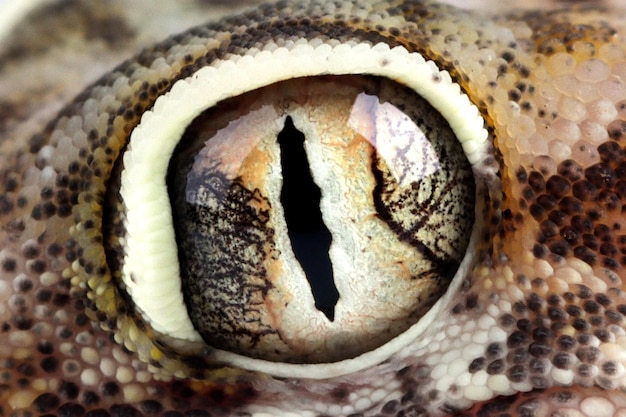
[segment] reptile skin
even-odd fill
[[[25,22],[21,35],[7,38],[0,59],[0,416],[122,417],[131,416],[399,416],[626,416],[626,268],[626,13],[608,4],[542,4],[543,10],[508,11],[500,4],[492,10],[465,11],[431,1],[392,1],[282,2],[201,26],[152,46],[85,87],[117,61],[167,33],[213,18],[201,3],[166,30],[139,29],[113,6],[96,9],[63,1]],[[315,365],[307,365],[311,376],[273,376],[212,362],[209,349],[206,357],[161,342],[149,322],[134,310],[114,271],[119,267],[104,250],[103,220],[116,205],[105,202],[110,178],[119,175],[114,168],[143,114],[180,79],[191,79],[198,70],[269,45],[289,45],[300,40],[324,46],[348,43],[383,44],[418,53],[449,74],[480,112],[491,144],[485,163],[495,171],[493,176],[477,177],[479,232],[456,285],[435,319],[414,340],[365,368],[328,377],[316,377]],[[98,63],[91,72],[81,60],[82,51],[92,54],[88,64]],[[55,24],[68,32],[45,31],[40,23]],[[38,67],[59,75],[39,75]],[[51,42],[64,46],[46,50]]]

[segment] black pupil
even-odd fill
[[[332,239],[331,233],[323,222],[320,206],[321,193],[320,189],[313,180],[304,146],[305,136],[295,128],[291,117],[287,117],[284,128],[278,135],[278,142],[280,146],[282,174],[283,183],[281,193],[281,200],[290,240],[295,257],[301,265],[310,285],[317,309],[325,314],[329,320],[334,321],[334,308],[340,296],[334,283],[332,266],[329,255],[329,250]]]

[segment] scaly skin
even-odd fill
[[[10,40],[1,57],[0,164],[0,416],[227,416],[268,415],[341,416],[546,415],[597,416],[626,415],[626,293],[622,290],[626,263],[626,155],[626,14],[607,5],[568,7],[567,11],[467,12],[429,2],[380,1],[329,4],[282,3],[201,27],[151,47],[102,77],[54,116],[61,102],[67,102],[94,78],[78,65],[61,78],[26,72],[34,66],[58,71],[91,42],[77,41],[69,55],[37,49],[37,42]],[[299,39],[385,43],[419,53],[447,71],[479,109],[490,135],[496,177],[475,179],[483,188],[480,215],[486,219],[459,287],[436,318],[416,340],[371,367],[332,378],[277,378],[231,367],[165,346],[132,308],[105,256],[101,225],[108,181],[141,115],[178,80],[190,77],[201,67],[245,53],[248,47]],[[87,25],[70,35],[96,41],[96,55],[118,60],[130,49],[150,42],[155,36],[132,26],[111,9],[104,13],[82,13]]]

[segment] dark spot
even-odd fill
[[[6,272],[14,272],[17,266],[17,262],[13,259],[11,258],[7,258],[2,261],[2,269]]]
[[[515,317],[512,315],[507,313],[502,316],[501,316],[499,321],[501,326],[506,328],[510,327],[514,325],[516,321]]]
[[[79,387],[75,384],[71,382],[62,382],[58,392],[61,397],[67,400],[72,400],[78,397],[79,391]]]
[[[505,371],[505,365],[503,360],[499,359],[490,363],[487,367],[486,372],[491,375],[500,374]]]
[[[69,304],[70,300],[70,295],[61,293],[55,293],[52,301],[55,306],[59,307],[63,307]]]
[[[74,403],[66,403],[59,407],[57,411],[57,417],[83,417],[86,411],[84,407],[78,404]]]
[[[540,259],[544,259],[547,255],[548,254],[548,250],[545,245],[539,244],[535,244],[533,248],[533,255],[538,258]]]
[[[531,204],[530,208],[529,206],[529,211],[531,215],[534,219],[538,221],[542,220],[545,215],[546,209],[540,205],[538,204]]]
[[[540,228],[542,233],[545,238],[552,238],[559,235],[560,232],[558,227],[555,223],[550,220],[546,220],[542,222],[541,221]]]
[[[586,363],[593,364],[597,359],[599,354],[599,350],[592,346],[583,346],[578,349],[575,353],[579,360]]]
[[[72,329],[69,327],[65,327],[65,326],[57,329],[57,334],[60,338],[64,339],[68,339],[72,337],[74,333]]]
[[[529,347],[529,353],[533,356],[539,358],[545,357],[551,353],[551,347],[548,345],[540,343],[532,343]]]
[[[46,270],[46,262],[40,259],[39,259],[32,261],[29,265],[29,270],[36,274],[41,274],[45,272]]]
[[[596,187],[590,182],[586,180],[579,180],[573,184],[572,190],[574,196],[582,201],[592,201],[596,199],[598,195],[598,191]]]
[[[567,227],[562,228],[559,232],[561,237],[570,245],[575,245],[580,243],[581,234],[578,230],[572,227],[567,226]]]
[[[571,160],[565,160],[559,165],[557,170],[559,174],[571,182],[579,181],[583,176],[583,170],[581,166],[575,161]]]
[[[50,354],[54,352],[53,346],[50,342],[46,341],[40,341],[37,348],[40,353],[45,354]]]
[[[13,318],[13,322],[14,322],[16,328],[20,330],[27,330],[31,328],[33,324],[33,323],[32,319],[24,316],[17,316]]]
[[[469,310],[473,309],[477,306],[478,302],[478,298],[476,294],[469,294],[466,298],[465,302],[465,306],[467,310]]]
[[[587,321],[581,318],[577,318],[573,320],[572,325],[575,329],[579,331],[583,331],[587,329],[588,328],[588,324]]]
[[[59,398],[54,394],[48,393],[44,393],[37,397],[33,403],[36,408],[39,412],[48,412],[56,410],[60,404]]]
[[[23,364],[18,365],[17,369],[19,373],[20,373],[25,376],[30,377],[34,375],[36,371],[35,372],[35,368],[31,365],[27,363],[23,363]]]
[[[38,246],[34,244],[28,244],[23,246],[22,252],[23,256],[28,259],[33,259],[40,255],[40,250]]]
[[[513,382],[520,382],[524,380],[526,378],[527,374],[526,369],[521,365],[513,365],[507,372],[507,377]]]
[[[610,338],[610,334],[608,330],[604,329],[598,329],[594,331],[594,335],[602,342],[606,343],[609,342]]]
[[[492,358],[500,356],[503,352],[503,347],[499,344],[501,343],[492,343],[490,344],[489,344],[486,350],[486,354],[488,358]]]
[[[528,176],[527,173],[523,167],[520,167],[516,173],[516,175],[518,182],[523,183],[527,181],[528,180]]]
[[[590,365],[586,364],[580,364],[577,368],[577,372],[579,376],[584,377],[590,377],[592,374],[592,369],[593,369]]]
[[[77,315],[74,321],[77,326],[83,326],[89,323],[90,321],[90,319],[83,313],[81,313]]]
[[[559,226],[565,225],[565,223],[569,220],[571,216],[560,210],[553,210],[549,213],[548,217],[549,219]]]
[[[520,404],[517,410],[519,417],[536,417],[540,407],[540,403],[532,398],[531,400],[527,400]],[[535,388],[547,388],[547,381],[542,384],[538,382],[539,378],[537,380],[532,382]]]
[[[120,389],[118,385],[114,382],[105,382],[101,387],[101,392],[103,396],[107,396],[109,397],[117,395],[120,391]]]
[[[609,141],[600,145],[597,149],[601,159],[605,162],[618,162],[624,160],[625,154],[621,147],[617,143],[613,141]]]
[[[140,407],[143,412],[148,415],[156,415],[161,413],[163,409],[163,407],[158,401],[152,400],[146,400],[141,402]]]
[[[617,364],[613,361],[608,361],[602,364],[602,371],[607,375],[611,376],[616,374],[618,369],[618,368]]]
[[[584,285],[578,285],[578,297],[582,299],[587,299],[592,297],[593,293],[590,288]]]
[[[52,293],[49,289],[42,288],[37,291],[35,295],[37,300],[42,303],[48,302],[52,297]]]
[[[604,163],[598,163],[588,167],[585,171],[585,178],[598,189],[609,189],[613,187],[616,183],[618,179],[615,171],[612,170],[611,167]],[[621,172],[618,170],[619,174]]]
[[[529,369],[531,373],[542,374],[544,373],[546,366],[546,365],[542,359],[531,359],[529,362]]]
[[[532,334],[533,340],[534,340],[538,342],[545,342],[549,341],[553,338],[554,334],[553,333],[549,328],[543,327],[538,327],[534,329],[533,330]]]
[[[597,293],[595,297],[596,301],[601,305],[605,307],[609,306],[612,302],[610,297],[609,297],[605,294],[601,293]]]
[[[569,253],[571,248],[568,242],[564,240],[562,240],[550,244],[549,247],[550,251],[554,254],[563,257],[567,256]]]
[[[111,416],[108,411],[107,411],[103,409],[95,409],[97,410],[93,410],[86,413],[85,417],[111,417]]]
[[[572,392],[566,391],[558,391],[551,394],[550,393],[550,398],[562,404],[567,403],[572,400],[573,396]]]
[[[571,190],[571,186],[569,182],[566,178],[556,175],[552,175],[546,183],[546,189],[547,193],[557,198],[563,197]]]
[[[521,92],[517,89],[511,89],[510,91],[509,89],[508,96],[509,100],[516,102],[518,102],[521,98]]]
[[[525,187],[522,191],[522,197],[527,201],[533,200],[534,199],[536,194],[535,193],[531,188],[527,187]]]
[[[47,373],[55,373],[58,368],[59,362],[57,361],[59,360],[54,357],[50,356],[45,358],[41,360],[40,365],[42,369],[43,370]]]
[[[515,59],[515,54],[509,51],[505,51],[501,56],[507,63],[510,63],[514,61]]]
[[[25,293],[30,291],[33,287],[33,283],[30,279],[26,278],[21,280],[20,279],[18,286],[20,291]]]
[[[565,353],[558,353],[553,356],[552,362],[557,368],[562,369],[568,369],[570,364],[570,358],[569,354]]]
[[[538,173],[540,172],[532,171],[528,178],[528,183],[531,188],[537,193],[541,193],[545,191],[546,183],[542,174]]]
[[[623,317],[622,314],[619,313],[613,310],[608,310],[606,311],[605,312],[605,316],[609,323],[614,324],[618,324],[622,321]]]
[[[540,312],[544,305],[544,300],[538,295],[535,293],[531,293],[528,298],[527,297],[526,303],[528,307],[531,311]]]
[[[133,407],[129,405],[113,405],[110,409],[110,413],[111,417],[142,417],[142,414],[138,410]],[[205,415],[201,417],[206,417]]]
[[[597,262],[597,256],[592,249],[584,246],[579,246],[573,249],[574,256],[583,261],[593,267]]]
[[[605,326],[605,322],[603,318],[603,317],[595,315],[589,317],[589,322],[592,326],[597,327],[601,326]]]
[[[477,358],[472,361],[469,366],[468,370],[470,373],[474,373],[484,368],[485,362],[485,358],[480,357],[482,358]]]
[[[393,414],[397,412],[400,406],[400,405],[399,401],[395,400],[390,400],[392,401],[389,401],[383,406],[381,411],[385,414]]]
[[[90,407],[96,405],[100,402],[100,398],[99,395],[92,391],[85,391],[82,396],[82,401],[81,401],[85,406]]]
[[[517,321],[517,328],[522,331],[529,334],[532,328],[532,324],[529,319],[522,318]]]
[[[507,362],[515,364],[521,364],[525,363],[528,359],[528,353],[526,349],[524,348],[518,348],[512,350],[508,352],[507,357]]]
[[[567,316],[565,312],[561,308],[553,307],[549,307],[548,310],[548,316],[551,320],[556,321],[562,321],[566,320]]]
[[[561,335],[557,340],[557,345],[560,349],[564,351],[568,351],[575,347],[576,343],[575,339],[572,337],[568,335]]]
[[[545,377],[538,376],[534,376],[530,378],[530,382],[532,386],[536,389],[545,389],[549,387],[549,384]],[[531,415],[532,417],[532,414],[521,414],[521,412],[520,412],[519,416],[524,415]]]
[[[609,135],[609,137],[616,140],[620,140],[626,133],[626,121],[620,120],[616,120],[608,124],[607,128]]]
[[[332,398],[336,399],[337,400],[343,400],[349,396],[350,392],[344,387],[339,386],[333,389],[331,393]]]
[[[514,348],[519,347],[527,343],[528,343],[529,339],[527,335],[524,333],[520,331],[515,331],[508,337],[507,342],[507,346],[510,348]]]
[[[583,212],[583,206],[582,201],[575,197],[568,196],[562,198],[559,202],[559,206],[560,210],[567,216],[572,216]]]
[[[195,409],[196,410],[191,410],[187,411],[184,413],[184,417],[211,417],[211,414],[208,412],[203,410]]]
[[[590,343],[591,341],[591,337],[589,334],[585,333],[580,333],[577,338],[579,343],[583,345],[586,345]]]

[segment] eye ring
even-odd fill
[[[152,110],[145,112],[139,124],[132,133],[125,155],[120,191],[126,207],[123,217],[128,237],[122,243],[126,249],[122,278],[126,289],[146,322],[159,335],[168,335],[165,339],[177,346],[183,345],[193,355],[202,355],[207,350],[187,316],[171,320],[167,313],[162,314],[162,303],[152,303],[152,298],[172,300],[172,294],[181,294],[172,301],[185,311],[179,281],[168,286],[160,286],[161,268],[168,268],[167,276],[179,276],[176,246],[165,178],[169,160],[186,127],[204,110],[227,98],[290,78],[323,75],[365,74],[389,78],[411,88],[441,113],[451,126],[474,170],[486,168],[481,162],[490,156],[488,135],[479,112],[446,71],[440,71],[434,63],[401,47],[390,48],[387,44],[345,43],[332,45],[301,41],[289,46],[260,51],[251,49],[248,55],[217,62],[212,66],[203,68],[186,79],[177,81],[168,93],[158,98]],[[361,370],[381,362],[416,339],[447,303],[450,294],[454,294],[471,260],[465,258],[446,294],[410,329],[378,348],[355,358],[332,363],[308,365],[276,363],[215,349],[210,352],[210,361],[279,377],[329,378]],[[480,215],[476,218],[468,252],[477,244],[477,230],[481,230]],[[138,286],[137,276],[145,281]],[[256,74],[252,80],[246,74]],[[148,181],[137,181],[139,176]]]

